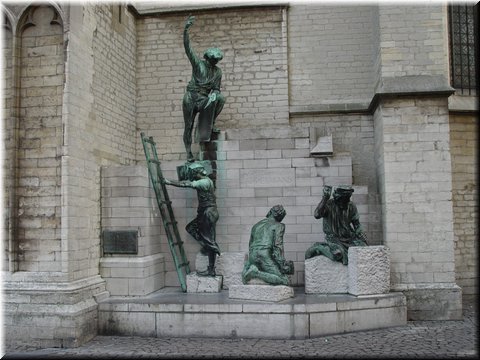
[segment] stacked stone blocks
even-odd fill
[[[348,251],[349,264],[345,265],[339,262],[335,262],[322,255],[305,260],[305,293],[310,294],[331,294],[348,293],[356,296],[361,295],[367,295],[387,293],[390,291],[390,259],[388,249],[384,246],[366,246],[364,247],[350,247]]]
[[[478,170],[478,126],[476,117],[463,115],[450,115],[450,148],[452,160],[452,194],[454,218],[455,262],[457,284],[461,287],[464,296],[471,296],[476,293],[476,286],[478,279],[478,245],[477,241],[478,235],[478,186],[477,182]]]
[[[107,290],[113,295],[146,295],[165,286],[165,257],[171,258],[171,253],[161,253],[161,241],[166,242],[166,238],[159,232],[162,224],[154,192],[151,186],[147,167],[139,166],[113,166],[104,168],[102,172],[102,191],[103,195],[102,204],[102,223],[103,231],[113,231],[132,230],[137,231],[138,243],[138,253],[134,255],[106,254],[100,261],[100,273],[106,281]]]
[[[295,262],[296,273],[292,277],[292,285],[296,286],[304,284],[304,256],[306,249],[314,243],[323,239],[322,223],[313,217],[314,210],[321,198],[324,184],[335,185],[352,183],[351,159],[348,153],[335,154],[328,158],[310,158],[309,128],[300,127],[279,127],[272,128],[228,130],[217,142],[216,181],[217,204],[220,217],[216,227],[217,239],[222,252],[247,253],[251,229],[254,224],[264,217],[273,205],[282,204],[288,213],[283,221],[286,225],[284,240],[286,258]],[[195,218],[197,207],[196,190],[167,187],[190,264],[194,264],[199,248],[198,244],[184,229],[187,223]],[[352,185],[355,190],[352,200],[356,203],[361,216],[361,221],[367,233],[369,227],[368,187]],[[183,161],[163,161],[161,166],[165,177],[171,179],[177,179],[176,167],[183,164]],[[178,286],[173,262],[166,256],[166,286]],[[161,252],[168,252],[163,241]]]

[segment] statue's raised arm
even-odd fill
[[[185,52],[192,65],[199,61],[199,60],[193,49],[190,44],[189,34],[188,32],[189,30],[193,25],[195,21],[195,17],[193,16],[189,16],[186,21],[185,24],[183,36]]]

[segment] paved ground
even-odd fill
[[[290,358],[380,358],[433,358],[437,359],[452,358],[478,358],[478,306],[472,301],[464,302],[464,319],[460,321],[420,321],[410,322],[405,326],[379,330],[367,331],[302,340],[264,340],[246,339],[152,338],[108,336],[98,336],[83,346],[71,349],[52,348],[46,349],[37,349],[33,346],[16,346],[5,344],[5,359],[13,359],[26,358],[30,359],[63,358],[73,359],[88,358],[92,359],[111,358],[117,359],[174,358],[273,358],[277,359]]]

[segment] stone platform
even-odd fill
[[[145,336],[154,337],[198,337],[231,338],[288,339],[304,339],[327,335],[357,331],[406,325],[406,297],[401,293],[393,293],[373,295],[355,296],[347,294],[329,295],[305,294],[303,288],[295,288],[295,297],[275,303],[269,303],[258,301],[230,299],[226,290],[216,293],[192,294],[182,293],[179,287],[162,289],[147,296],[123,297],[111,297],[99,302],[98,321],[99,335]]]
[[[294,297],[294,291],[292,287],[280,285],[273,286],[271,285],[252,285],[231,285],[229,291],[229,298],[231,299],[254,300],[276,302],[282,301],[290,298]]]

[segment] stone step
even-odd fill
[[[227,290],[209,294],[183,294],[179,288],[165,288],[148,296],[142,297],[113,297],[99,303],[98,317],[99,335],[166,337],[252,338],[265,339],[303,339],[349,332],[406,325],[406,297],[401,293],[393,293],[367,296],[339,295],[306,295],[303,288],[295,288],[294,297],[275,303],[260,301],[229,299]]]

